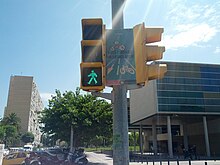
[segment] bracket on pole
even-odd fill
[[[100,97],[113,101],[113,97],[112,93],[104,93],[96,92],[92,92],[90,93],[94,96]]]

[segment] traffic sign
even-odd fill
[[[109,86],[116,85],[120,85],[122,82],[128,84],[136,81],[135,61],[134,57],[133,34],[133,30],[131,29],[118,29],[116,30],[107,30],[106,33],[106,85]]]

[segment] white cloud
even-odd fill
[[[52,98],[51,96],[55,95],[52,93],[41,93],[40,95],[42,99],[42,100],[46,101]]]
[[[171,21],[171,25],[176,25],[180,24],[187,23],[187,24],[197,19],[201,16],[201,8],[198,7],[198,5],[188,6],[190,4],[186,4],[185,1],[182,1],[172,0],[170,4],[170,10],[167,16],[167,19]],[[175,29],[175,26],[174,27]]]
[[[48,100],[51,99],[54,94],[52,93],[40,93],[41,98],[45,107],[46,106],[48,105]]]
[[[209,18],[213,16],[214,14],[215,16],[215,9],[213,8],[211,8],[207,6],[207,8],[204,13],[204,17],[207,18]]]
[[[216,54],[220,54],[220,47],[216,47],[215,51],[213,52]]]
[[[212,39],[212,38],[217,32],[218,31],[214,28],[216,27],[210,27],[208,24],[204,23],[203,24],[193,25],[188,25],[190,26],[184,25],[183,24],[181,32],[174,35],[170,35],[164,36],[163,43],[166,47],[166,49],[175,49],[181,47],[196,46],[201,43],[207,42]],[[179,26],[181,26],[180,24]],[[186,28],[183,28],[184,27]]]
[[[194,3],[195,2],[189,1],[171,0],[170,7],[170,11],[167,16],[167,20],[169,21],[169,31],[164,36],[163,44],[166,46],[166,49],[177,49],[181,47],[198,46],[202,47],[206,43],[212,39],[219,31],[220,27],[220,22],[217,20],[220,20],[220,11],[219,13],[220,3],[216,2],[211,4],[199,4],[198,2]]]

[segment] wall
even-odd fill
[[[156,87],[156,81],[151,81],[144,87],[139,89],[133,90],[130,91],[130,122],[133,123],[137,121],[145,118],[157,113],[157,106],[156,91],[155,93]]]

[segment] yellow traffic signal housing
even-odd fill
[[[155,65],[157,64],[153,64],[149,66],[148,71],[148,80],[151,80],[163,78],[164,75],[167,71],[167,65],[165,64],[159,64]]]
[[[102,52],[106,52],[103,50],[104,48],[102,40],[82,40],[81,43],[82,62],[102,62],[104,61],[104,57],[102,57],[106,55]]]
[[[106,78],[105,74],[106,60],[105,61],[106,55],[106,45],[105,28],[105,24],[104,26],[101,18],[96,18],[98,19],[82,19],[82,32],[81,51],[81,55],[82,55],[80,67],[81,75],[81,83],[80,88],[86,91],[99,91],[104,89],[105,87],[105,78]]]
[[[134,49],[136,68],[136,83],[139,84],[143,84],[147,83],[148,80],[151,80],[163,77],[167,70],[166,64],[160,65],[162,64],[153,64],[155,63],[147,64],[151,61],[162,59],[163,53],[165,51],[165,47],[163,47],[156,45],[147,45],[145,44],[161,41],[161,37],[163,32],[163,28],[159,27],[147,27],[146,29],[144,23],[137,25],[133,28],[134,40]]]
[[[103,23],[101,18],[95,18],[93,19],[82,19],[82,39],[85,40],[102,40],[104,31],[103,27]]]

